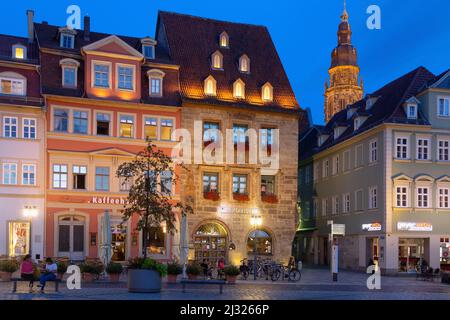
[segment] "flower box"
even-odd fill
[[[278,203],[278,199],[276,195],[270,194],[262,194],[261,197],[262,201],[268,203]]]
[[[237,201],[249,201],[249,197],[248,194],[245,194],[233,193],[233,199]]]
[[[220,196],[218,192],[216,191],[210,191],[208,192],[204,192],[204,198],[209,200],[216,201],[220,200]]]

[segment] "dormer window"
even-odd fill
[[[417,119],[417,105],[413,104],[408,104],[407,107],[407,115],[408,119]]]
[[[223,48],[228,48],[229,46],[229,38],[227,33],[226,32],[222,32],[219,37],[219,46]]]
[[[240,79],[239,79],[235,81],[233,85],[233,93],[234,97],[240,99],[244,99],[245,97],[245,83]]]
[[[110,82],[111,84],[111,67],[110,63],[93,62],[93,83],[94,87],[103,88],[109,88],[111,87]]]
[[[361,127],[362,123],[362,119],[359,117],[358,117],[354,119],[354,129],[355,131],[359,129]]]
[[[270,102],[273,101],[273,89],[272,85],[268,82],[267,83],[263,85],[262,90],[262,100],[266,102]]]
[[[131,65],[121,65],[117,64],[117,88],[121,90],[128,90],[133,91],[134,89],[135,75],[134,77],[135,71],[135,67]]]
[[[71,59],[68,58],[60,60],[60,64],[62,72],[62,86],[65,87],[72,88],[76,88],[77,86],[77,71],[79,67],[80,63],[78,61]]]
[[[215,69],[219,69],[219,70],[223,69],[223,55],[218,51],[217,51],[213,53],[211,57],[212,68]]]
[[[146,59],[151,59],[149,60],[155,59],[155,46],[157,42],[153,39],[149,37],[147,37],[141,40],[142,48],[142,53]]]
[[[250,71],[250,60],[247,55],[244,54],[244,55],[240,57],[239,62],[239,71],[245,73],[249,73]]]
[[[323,145],[329,137],[329,135],[325,134],[320,134],[318,137],[318,141],[317,139],[318,145],[319,147]]]
[[[334,129],[334,138],[335,140],[339,138],[345,131],[348,128],[344,126],[336,126]]]
[[[356,112],[356,108],[348,108],[347,111],[347,119],[348,121],[351,117],[352,119],[353,114]]]
[[[5,95],[9,95],[26,96],[26,78],[18,73],[10,72],[2,72],[0,75],[0,94]]]
[[[14,45],[12,48],[12,57],[15,59],[27,59],[27,51],[25,46],[21,45],[17,44],[19,45]]]
[[[165,73],[160,70],[156,69],[152,69],[147,72],[147,75],[149,79],[149,96],[152,97],[162,97],[163,95],[163,79],[165,75]]]
[[[204,82],[204,89],[205,95],[212,96],[216,96],[216,80],[211,76],[210,76],[206,78]]]

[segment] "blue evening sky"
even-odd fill
[[[91,18],[91,30],[96,31],[141,37],[147,35],[154,36],[158,9],[224,20],[263,25],[267,26],[274,41],[300,105],[305,108],[309,107],[312,111],[314,122],[323,123],[323,99],[324,85],[330,63],[330,54],[337,42],[336,35],[344,0],[225,0],[221,1],[203,0],[129,0],[123,1],[108,0],[61,0],[55,1],[33,0],[2,1],[0,13],[0,33],[26,36],[26,9],[34,9],[36,22],[45,20],[51,24],[64,25],[66,20],[66,9],[68,5],[75,4],[80,6],[82,15],[88,14]],[[353,34],[353,43],[358,50],[358,59],[365,85],[365,93],[373,91],[399,76],[421,65],[438,74],[450,67],[450,25],[449,20],[450,0],[346,0]],[[367,15],[366,10],[370,4],[380,5],[382,16],[381,30],[369,30],[366,26]]]

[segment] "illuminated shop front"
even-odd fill
[[[26,221],[9,221],[9,251],[8,255],[12,257],[22,256],[26,255],[30,253],[31,223]]]

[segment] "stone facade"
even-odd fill
[[[225,229],[227,234],[227,248],[233,243],[236,250],[228,250],[226,261],[235,264],[239,264],[241,259],[252,255],[247,253],[247,241],[249,234],[254,230],[249,222],[253,212],[257,211],[262,216],[262,224],[260,228],[268,233],[272,238],[272,255],[267,256],[273,259],[287,262],[291,254],[291,245],[295,234],[297,219],[296,203],[297,191],[297,155],[298,117],[294,114],[288,114],[246,111],[238,109],[209,106],[184,105],[182,109],[182,127],[189,130],[193,136],[194,121],[214,121],[220,123],[220,129],[231,129],[234,123],[245,123],[250,128],[257,129],[268,126],[279,129],[279,139],[282,143],[280,154],[279,168],[275,175],[275,191],[278,202],[274,204],[263,202],[261,198],[261,176],[265,170],[260,164],[222,164],[214,165],[194,164],[187,166],[188,170],[181,175],[181,198],[192,197],[194,205],[194,214],[188,217],[188,222],[190,238],[190,259],[195,258],[194,238],[199,227],[209,222],[217,223]],[[203,175],[206,172],[218,173],[220,199],[216,201],[205,199],[203,193]],[[232,184],[233,174],[246,174],[248,178],[248,185],[249,201],[233,201]]]

